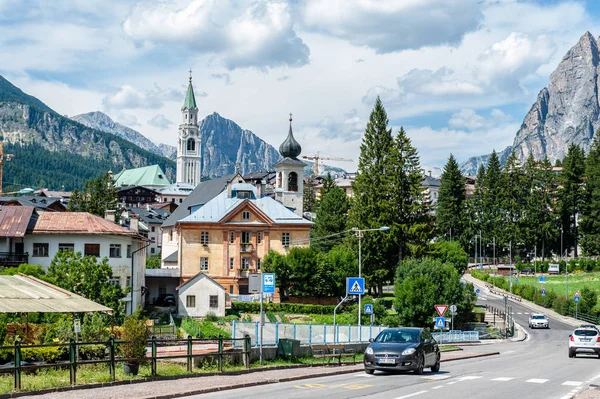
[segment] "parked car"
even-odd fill
[[[525,275],[532,274],[532,275],[536,273],[535,272],[534,268],[528,267],[526,267],[521,270],[521,274]]]
[[[560,268],[559,264],[549,264],[548,271],[549,274],[560,274]]]
[[[549,328],[549,323],[547,317],[543,314],[531,314],[529,318],[529,328],[533,329],[534,328]]]
[[[176,302],[175,298],[173,294],[162,294],[155,298],[154,303],[155,306],[176,306]]]
[[[600,356],[600,332],[597,328],[578,327],[569,337],[569,358],[574,358],[578,354],[594,354]]]
[[[440,353],[438,345],[431,335],[428,330],[421,328],[389,328],[380,332],[376,338],[371,340],[371,342],[365,351],[364,360],[364,366],[366,374],[373,374],[375,370],[386,371],[413,371],[417,374],[422,374],[425,368],[431,368],[432,373],[440,371]]]

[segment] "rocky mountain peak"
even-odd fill
[[[541,90],[536,100],[525,117],[511,147],[502,152],[515,151],[520,161],[524,161],[531,153],[538,161],[547,156],[552,163],[564,157],[570,144],[576,144],[582,146],[586,152],[595,133],[600,127],[599,73],[600,67],[600,54],[597,41],[590,32],[585,32],[580,39],[565,55],[550,77],[548,87]],[[460,165],[464,173],[475,174],[479,166],[488,156],[473,157]]]

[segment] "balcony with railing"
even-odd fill
[[[240,252],[243,253],[252,253],[253,251],[253,244],[249,243],[245,243],[240,245]]]
[[[28,253],[1,252],[0,253],[0,266],[9,266],[7,267],[17,266],[21,264],[28,263]]]

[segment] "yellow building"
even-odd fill
[[[248,294],[248,273],[261,271],[261,263],[270,249],[284,254],[293,246],[299,245],[304,246],[308,245],[311,222],[299,216],[279,202],[268,196],[258,197],[256,187],[247,183],[231,183],[228,188],[188,216],[178,221],[175,226],[179,239],[178,263],[181,271],[181,279],[184,283],[202,271],[226,288],[227,292],[235,294]]]

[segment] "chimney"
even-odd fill
[[[131,216],[130,218],[129,229],[130,231],[135,232],[139,232],[139,220],[137,216]]]
[[[115,223],[116,218],[115,220],[116,211],[114,210],[105,210],[105,219],[111,222],[111,223]]]

